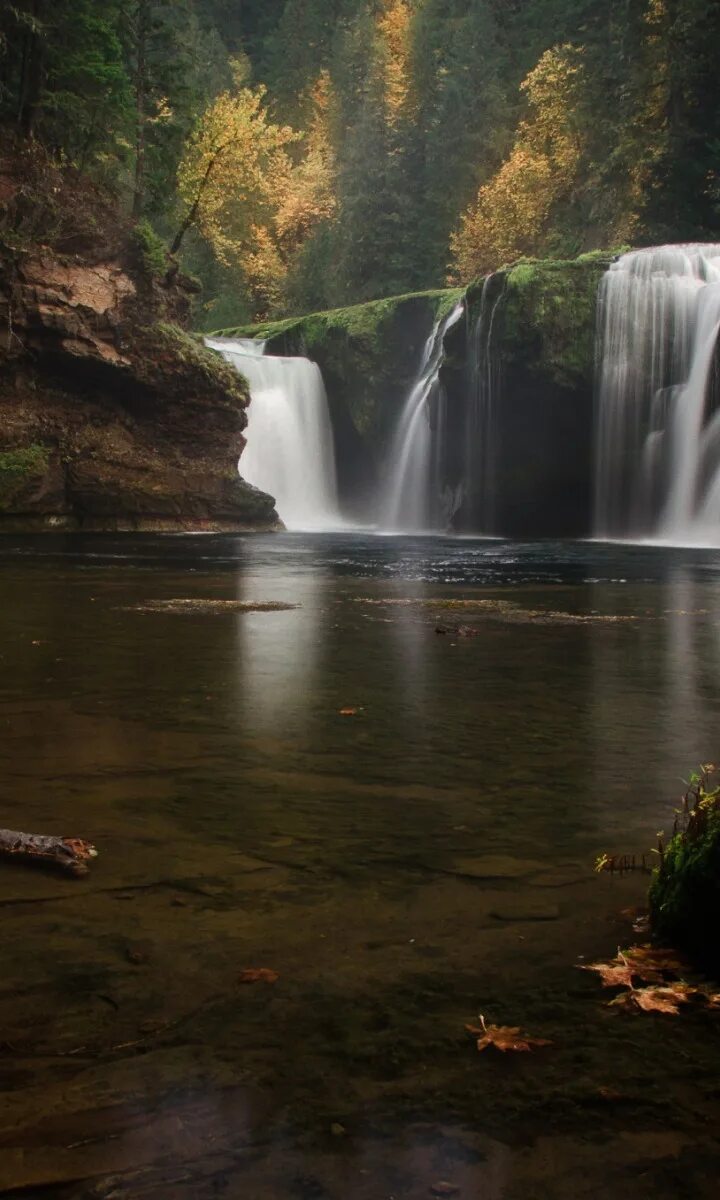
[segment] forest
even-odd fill
[[[86,180],[129,221],[136,224],[152,258],[169,250],[203,283],[194,323],[205,330],[252,318],[287,315],[468,281],[523,257],[567,258],[592,249],[713,238],[720,225],[720,124],[716,56],[720,38],[720,3],[702,0],[391,0],[10,0],[0,10],[0,116],[5,135],[45,157],[49,169]]]

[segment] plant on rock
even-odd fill
[[[692,776],[675,819],[673,835],[667,847],[660,840],[660,863],[653,876],[649,892],[650,915],[653,932],[661,939],[684,950],[705,969],[716,972],[720,969],[720,944],[716,935],[720,917],[720,785],[712,785],[718,769],[712,764],[705,764]]]

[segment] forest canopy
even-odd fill
[[[720,0],[396,0],[7,0],[0,9],[0,117],[9,136],[38,144],[66,169],[80,172],[108,191],[130,219],[146,221],[205,285],[198,322],[209,327],[250,316],[324,308],[473,278],[523,256],[566,257],[603,246],[718,238],[720,223],[720,108],[715,57],[720,40]]]

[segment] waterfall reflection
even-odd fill
[[[264,576],[253,567],[254,551],[251,543],[246,549],[246,565],[237,579],[236,598],[241,601],[275,600],[298,605],[296,609],[267,613],[242,613],[235,617],[235,653],[238,713],[245,729],[250,733],[265,737],[286,734],[301,735],[306,731],[309,720],[308,696],[314,694],[321,650],[324,640],[322,624],[332,618],[321,610],[322,579],[317,573],[294,570],[291,575],[273,574],[271,595]]]

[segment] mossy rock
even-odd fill
[[[12,512],[19,506],[23,508],[23,500],[45,479],[49,466],[49,450],[40,444],[32,444],[28,446],[0,452],[0,512]]]
[[[503,351],[506,359],[530,365],[560,386],[567,387],[586,386],[591,383],[594,366],[597,299],[600,280],[615,256],[613,252],[598,252],[567,261],[521,261],[507,271],[502,316]]]
[[[715,974],[720,970],[720,942],[717,937],[720,924],[720,804],[716,801],[709,805],[703,818],[701,831],[693,836],[684,831],[677,832],[665,851],[661,865],[654,873],[649,892],[650,915],[653,932],[661,940],[685,951],[698,965]]]
[[[206,347],[201,336],[187,333],[177,326],[166,323],[158,323],[138,330],[134,338],[134,350],[141,352],[135,356],[138,376],[149,386],[163,388],[176,376],[184,392],[207,393],[215,403],[220,399],[244,409],[249,403],[249,389],[245,378],[217,352]]]

